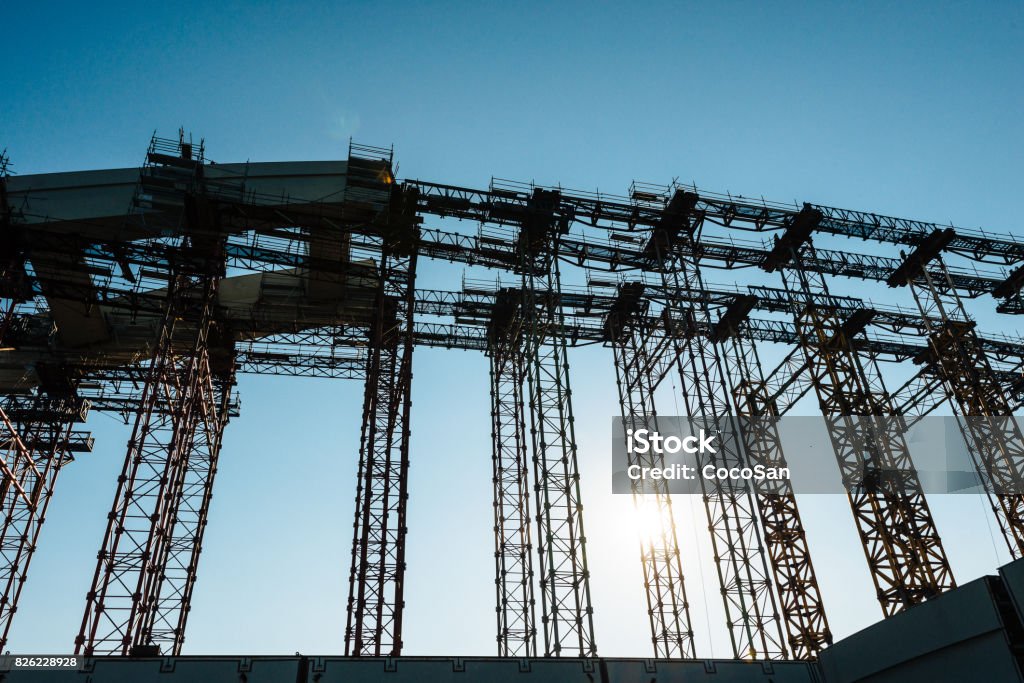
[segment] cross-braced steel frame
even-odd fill
[[[182,265],[188,258],[172,261],[166,275],[165,303],[152,348],[125,458],[103,540],[76,645],[76,654],[180,653],[216,462],[225,416],[221,416],[210,364],[211,329],[216,325],[219,282],[223,274],[219,260],[223,243],[207,238],[207,222],[215,219],[192,201],[202,181],[202,152],[180,138],[177,144],[153,138],[135,197],[137,221],[146,226],[145,209],[156,205],[176,207],[164,223],[147,226],[159,236],[167,221],[182,229],[177,247],[183,254],[206,253],[211,270],[191,271]]]
[[[665,321],[672,326],[670,335],[686,413],[694,424],[717,436],[715,453],[697,453],[697,467],[744,467],[747,459],[738,435],[738,425],[717,343],[711,334],[698,332],[699,328],[710,329],[714,322],[710,307],[703,300],[691,307],[683,307],[681,300],[695,300],[694,294],[705,290],[697,260],[683,258],[676,243],[694,242],[701,218],[692,212],[700,199],[695,193],[676,188],[667,204],[662,219],[651,234],[646,249],[660,273],[662,287],[666,296]],[[786,658],[786,645],[765,551],[757,507],[750,486],[730,484],[699,476],[710,532],[733,654],[738,658],[765,659]]]
[[[359,254],[359,274],[375,284],[375,298],[368,327],[365,389],[359,460],[345,646],[346,656],[396,656],[401,654],[404,599],[405,547],[413,342],[412,334],[418,230],[414,213],[415,191],[406,192],[393,185],[390,151],[351,146],[345,199],[373,208],[375,253]],[[357,250],[351,250],[351,261],[357,261]]]
[[[194,575],[193,553],[197,559],[200,538],[187,532],[201,529],[198,519],[207,483],[196,484],[195,477],[206,476],[211,486],[222,425],[210,372],[207,337],[214,313],[218,278],[177,276],[168,289],[168,306],[154,350],[117,488],[75,651],[86,654],[128,654],[158,647],[162,652],[179,653],[183,639],[183,626]],[[195,304],[202,308],[194,338],[183,342],[177,322]],[[183,494],[193,500],[198,492],[199,505],[193,521],[190,508],[181,509]]]
[[[84,422],[89,408],[88,402],[74,397],[48,397],[41,392],[35,395],[8,396],[0,404],[0,501],[3,516],[0,534],[0,651],[6,646],[15,614],[59,472],[73,457],[72,452],[91,450],[92,442],[90,435],[71,431],[75,422]],[[15,317],[15,309],[31,298],[21,248],[14,236],[14,212],[7,195],[8,160],[5,154],[0,154],[0,301],[0,344],[6,347],[11,343],[9,332]]]
[[[230,416],[234,381],[233,370],[229,367],[223,374],[205,375],[202,390],[203,401],[198,405],[199,419],[185,461],[181,484],[173,499],[169,537],[163,548],[164,555],[160,560],[162,579],[156,599],[142,631],[148,633],[150,643],[165,646],[171,652],[179,654],[183,645],[204,537],[207,525],[224,432]]]
[[[498,656],[523,657],[536,656],[536,631],[528,451],[524,399],[526,380],[525,360],[522,349],[522,318],[520,314],[521,296],[517,290],[504,290],[488,330],[488,354],[490,367],[492,470],[495,546],[495,578]]]
[[[955,238],[955,230],[949,228],[933,231],[918,244],[890,280],[892,286],[907,285],[920,311],[928,338],[928,353],[918,359],[943,386],[941,392],[950,397],[962,433],[968,446],[1011,556],[1018,559],[1024,552],[1024,437],[1004,391],[978,338],[974,324],[953,284],[941,255],[942,250]]]
[[[667,484],[663,479],[631,479],[633,498],[640,522],[640,554],[652,642],[656,658],[692,658],[696,656],[691,619],[674,516]],[[646,317],[636,315],[641,288],[626,286],[620,300],[630,302],[625,309],[609,315],[606,325],[614,356],[621,415],[627,441],[632,430],[643,429],[658,431],[654,392],[672,366],[674,356],[666,332],[644,324]],[[663,468],[665,463],[664,455],[650,448],[646,454],[627,449],[627,465],[645,468]]]
[[[13,235],[5,182],[0,180],[3,279],[0,333],[14,321],[14,303],[35,298],[71,303],[88,316],[99,306],[157,320],[140,391],[98,392],[71,384],[71,391],[135,415],[134,432],[80,637],[83,652],[180,652],[228,406],[234,364],[212,364],[210,332],[217,327],[216,289],[224,264],[265,272],[283,268],[314,271],[305,293],[314,301],[341,300],[355,312],[342,326],[315,328],[300,309],[279,334],[239,344],[239,367],[246,371],[366,379],[346,647],[352,655],[398,655],[402,648],[405,513],[411,356],[414,343],[487,350],[491,359],[499,655],[537,654],[530,547],[537,545],[545,655],[595,653],[566,348],[578,339],[614,343],[624,417],[655,419],[651,392],[665,372],[640,366],[655,356],[679,365],[688,412],[698,418],[730,421],[724,456],[737,463],[785,463],[771,421],[732,419],[780,414],[811,389],[832,421],[831,437],[848,482],[861,485],[850,498],[886,615],[954,585],[948,566],[896,423],[882,418],[907,409],[921,414],[937,404],[927,392],[946,388],[1013,554],[1023,549],[1020,432],[1007,419],[1016,404],[1019,345],[976,335],[959,298],[991,293],[1002,300],[1000,312],[1021,312],[1022,268],[1003,279],[920,256],[913,272],[894,258],[803,248],[773,248],[690,234],[704,222],[754,231],[790,229],[813,211],[815,230],[922,248],[939,229],[931,224],[826,207],[804,209],[728,197],[634,192],[629,200],[585,193],[502,186],[480,191],[413,181],[396,188],[389,151],[351,145],[344,198],[299,200],[244,191],[244,181],[202,179],[203,158],[183,139],[151,148],[136,202],[186,221],[164,227],[179,239],[124,239],[37,225]],[[705,491],[735,655],[812,657],[830,637],[794,499],[785,486],[768,492]],[[78,445],[68,416],[31,420],[9,402],[1,404],[8,455],[3,464],[5,502],[11,505],[2,547],[8,580],[0,608],[5,637],[58,468]],[[417,255],[514,271],[519,275],[517,331],[500,339],[463,324],[414,323],[413,312],[439,303],[413,287]],[[655,274],[663,319],[638,318],[611,338],[572,311],[559,283],[558,258],[604,269],[631,268]],[[889,322],[927,335],[927,352],[904,340],[854,339],[873,312],[850,310],[852,299],[828,295],[825,274],[911,284],[922,315],[872,311]],[[721,334],[738,296],[704,286],[697,265],[708,260],[728,268],[740,264],[785,269],[784,289],[756,288],[758,310],[794,312],[794,322],[748,320],[750,336]],[[656,655],[693,653],[675,541],[661,543],[663,572],[647,585]],[[1011,264],[1024,260],[1022,243],[971,231],[955,231],[936,249],[976,260]],[[417,212],[521,228],[490,240],[431,229],[412,230]],[[922,372],[890,401],[875,365],[878,353],[921,360]],[[799,345],[779,370],[761,378],[753,339]],[[616,233],[605,241],[566,234],[572,223]],[[536,523],[531,526],[525,443],[533,458]],[[48,385],[27,398],[37,410],[60,395]],[[206,226],[198,217],[220,205],[226,225]],[[78,378],[105,373],[78,367]]]
[[[0,454],[3,458],[0,486],[0,503],[3,517],[0,534],[0,649],[6,645],[33,554],[36,548],[58,473],[73,458],[72,451],[91,449],[91,437],[71,432],[74,423],[84,421],[89,404],[78,399],[53,399],[42,397],[8,397],[0,407]]]
[[[537,540],[545,656],[592,656],[596,654],[580,485],[567,353],[562,309],[559,304],[560,282],[557,242],[566,225],[561,217],[556,215],[557,192],[538,189],[533,194],[517,240],[520,257],[524,342],[529,394],[530,429],[536,497]]]
[[[828,430],[850,501],[880,605],[886,617],[956,586],[953,575],[908,451],[902,421],[895,416],[873,358],[862,359],[849,339],[861,328],[855,315],[844,321],[832,307],[815,302],[814,293],[828,295],[828,287],[822,275],[799,268],[801,257],[815,258],[809,235],[821,219],[821,213],[809,208],[799,214],[776,245],[780,258],[791,259],[797,267],[782,270],[783,283],[791,296],[800,345]]]
[[[794,492],[788,478],[759,484],[755,495],[767,550],[771,561],[791,656],[796,659],[815,659],[821,650],[832,643],[832,637]],[[723,356],[739,421],[740,434],[750,463],[774,468],[787,466],[777,426],[778,410],[767,389],[756,345],[733,328],[723,344]]]

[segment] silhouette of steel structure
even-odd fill
[[[14,177],[0,155],[0,218],[2,222],[0,341],[3,529],[0,536],[0,648],[5,645],[58,471],[93,445],[89,434],[75,429],[92,410],[120,413],[132,429],[75,647],[79,654],[181,653],[225,427],[238,410],[234,378],[241,373],[360,379],[365,383],[345,643],[346,656],[401,655],[413,348],[417,346],[482,350],[490,361],[497,653],[501,656],[594,656],[595,642],[569,370],[569,347],[603,343],[613,351],[622,419],[626,426],[657,425],[655,391],[677,374],[687,415],[724,435],[719,450],[701,463],[786,465],[775,421],[806,395],[818,399],[885,617],[956,586],[907,448],[902,429],[947,401],[952,405],[1012,555],[1024,553],[1024,445],[1012,414],[1024,399],[1024,340],[979,332],[965,302],[992,294],[1001,314],[1023,313],[1024,239],[816,205],[791,206],[703,192],[692,186],[636,184],[626,198],[493,180],[486,191],[395,177],[391,150],[350,143],[348,161],[218,165],[181,132],[176,140],[152,138],[142,170]],[[745,488],[700,481],[733,656],[742,659],[813,659],[832,639],[795,495],[789,482]],[[654,655],[667,658],[696,658],[682,553],[665,482],[643,481],[632,492],[653,527],[642,534],[640,553]],[[461,292],[417,288],[417,261],[424,259],[495,269],[511,278],[503,284],[465,281]],[[829,290],[835,275],[908,288],[914,308],[879,305]],[[780,274],[778,285],[717,286],[704,281],[705,266]],[[858,238],[898,249],[898,257],[817,248],[818,234]],[[913,377],[893,392],[883,382],[882,361],[917,363]],[[790,349],[777,368],[763,368],[758,348],[767,342]],[[425,224],[427,218],[441,226],[459,219],[479,226],[474,235]],[[587,277],[584,286],[562,283],[563,266]],[[742,232],[770,234],[769,241],[734,238]],[[661,456],[651,453],[632,462],[655,467]]]

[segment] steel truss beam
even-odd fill
[[[840,318],[834,309],[814,302],[814,293],[828,294],[827,284],[821,275],[798,268],[803,255],[814,256],[808,237],[822,217],[810,209],[797,218],[776,245],[780,259],[792,259],[797,268],[783,270],[783,282],[794,303],[794,316],[803,352],[848,493],[882,611],[888,616],[955,586],[953,576],[910,457],[901,422],[894,415],[874,359],[863,360],[849,341],[866,324],[863,317]]]
[[[210,371],[207,340],[213,317],[217,278],[179,276],[168,291],[167,309],[158,341],[149,362],[149,372],[137,410],[129,445],[96,568],[81,629],[76,641],[76,654],[127,654],[157,647],[159,651],[178,654],[185,634],[176,628],[183,625],[188,606],[182,599],[191,594],[194,566],[182,582],[174,577],[164,593],[169,559],[191,551],[181,547],[180,532],[176,538],[178,511],[189,474],[204,469],[211,485],[222,426]],[[199,305],[199,333],[190,347],[181,348],[175,337],[176,320],[194,315],[190,308]],[[176,595],[176,607],[167,604]],[[202,539],[192,535],[192,543]]]
[[[183,254],[206,252],[214,269],[194,272],[175,267],[170,270],[161,322],[151,351],[125,459],[115,494],[76,645],[76,654],[180,654],[191,593],[220,440],[226,417],[218,413],[222,403],[215,394],[210,357],[216,314],[221,245],[204,237],[201,227],[217,217],[203,212],[190,200],[202,182],[202,148],[195,150],[181,138],[176,143],[153,138],[135,197],[135,221],[156,233],[175,227],[183,236],[177,245]],[[167,223],[147,223],[147,212],[156,207],[174,207]]]
[[[498,656],[525,657],[536,655],[536,627],[528,472],[528,445],[525,424],[524,391],[527,382],[525,360],[522,350],[522,317],[520,313],[520,296],[515,291],[506,291],[495,311],[488,333],[492,430],[492,468],[495,546],[495,577]]]
[[[3,455],[0,497],[3,507],[3,521],[0,530],[0,585],[2,589],[0,600],[0,650],[6,645],[18,603],[58,474],[62,467],[73,459],[72,452],[92,450],[92,440],[89,435],[72,431],[73,423],[85,421],[89,404],[80,401],[34,397],[8,397],[0,407],[0,449]]]
[[[785,229],[802,210],[816,210],[822,217],[818,229],[833,234],[893,244],[912,245],[941,225],[865,212],[809,204],[799,207],[703,192],[693,210],[703,220],[730,228],[760,232]],[[421,198],[421,213],[501,224],[512,222],[530,198],[522,184],[503,181],[501,187],[485,191],[420,181],[405,181],[419,189]],[[650,230],[663,218],[664,205],[638,205],[637,199],[651,193],[633,191],[631,199],[562,190],[559,211],[586,225],[623,231]],[[1024,244],[1009,235],[997,236],[977,230],[957,229],[956,238],[949,247],[957,253],[974,260],[1010,264],[1024,260]],[[580,243],[580,255],[610,250],[608,246]],[[883,270],[865,272],[850,264],[850,274],[859,277],[885,276]],[[626,255],[623,260],[629,260],[629,248],[617,250]],[[981,291],[993,291],[995,282]],[[655,194],[663,194],[667,189],[661,186]],[[680,188],[696,193],[696,187]],[[808,258],[807,267],[813,267],[813,259]]]
[[[925,321],[939,319],[936,323],[927,322],[928,352],[917,359],[944,385],[944,394],[951,397],[958,424],[980,475],[1005,541],[1012,556],[1019,559],[1024,552],[1024,436],[1012,413],[1011,405],[975,332],[975,326],[947,275],[941,252],[955,238],[950,230],[934,232],[925,238],[905,260],[905,266],[896,272],[890,282],[892,286],[908,285]],[[937,270],[941,276],[935,277],[929,270]]]
[[[642,527],[640,531],[641,559],[654,654],[658,658],[696,658],[692,624],[681,561],[681,555],[669,491],[665,480],[632,480],[633,498]],[[627,309],[609,314],[606,326],[614,354],[620,409],[627,438],[630,430],[647,429],[658,431],[653,393],[670,368],[674,356],[665,331],[645,327],[643,317],[632,314],[627,303]],[[664,466],[664,455],[649,448],[649,453],[641,454],[627,450],[627,465],[652,468]],[[636,306],[638,297],[630,297],[628,288],[624,288],[625,300],[633,298]]]
[[[181,484],[172,504],[170,532],[160,564],[163,568],[160,588],[143,630],[149,633],[149,640],[154,644],[165,644],[174,655],[180,654],[184,640],[204,537],[225,428],[231,415],[233,376],[229,369],[227,376],[214,376],[203,389],[205,400],[212,400],[215,410],[203,408],[185,460]]]
[[[788,478],[759,485],[755,497],[780,601],[790,654],[794,659],[815,659],[820,651],[833,642],[792,485]],[[722,356],[725,363],[737,413],[740,417],[739,425],[744,447],[751,462],[769,467],[787,467],[775,421],[779,416],[775,402],[768,395],[755,343],[732,332],[725,343]]]
[[[357,484],[345,645],[345,656],[397,656],[401,654],[404,599],[405,547],[413,340],[412,335],[418,227],[414,211],[415,194],[406,194],[392,185],[390,151],[351,146],[345,200],[365,206],[381,227],[375,251],[380,256],[374,271],[368,274],[377,284],[372,318],[367,337],[366,375]],[[365,261],[373,256],[352,250],[350,261]]]
[[[747,460],[738,433],[738,426],[714,333],[715,324],[708,303],[702,302],[692,308],[685,308],[680,304],[705,290],[698,264],[679,257],[674,245],[694,241],[702,218],[692,212],[700,198],[691,192],[676,190],[666,205],[663,218],[653,232],[644,250],[659,267],[666,298],[664,315],[669,332],[687,415],[710,432],[717,432],[716,453],[697,453],[698,470],[707,465],[730,468],[746,466]],[[733,654],[736,658],[781,659],[786,657],[786,647],[778,608],[770,577],[757,508],[750,488],[724,484],[721,480],[699,477],[711,536]],[[702,334],[697,331],[703,327],[709,331]]]

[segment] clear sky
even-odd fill
[[[181,126],[206,139],[208,156],[218,161],[342,159],[349,140],[395,147],[400,176],[485,187],[492,176],[624,194],[632,179],[665,183],[676,177],[705,188],[785,201],[808,201],[1017,233],[1024,144],[1024,3],[950,3],[682,3],[213,3],[11,3],[3,9],[4,64],[0,72],[0,139],[19,174],[139,165],[154,129],[169,137]],[[242,416],[229,425],[185,651],[192,654],[341,653],[362,386],[352,381],[242,377]],[[407,654],[494,654],[493,549],[486,361],[478,352],[415,351],[405,637]],[[571,353],[599,653],[611,656],[650,656],[642,583],[629,499],[610,494],[610,418],[618,413],[611,353],[599,347]],[[8,647],[13,651],[71,651],[128,435],[111,417],[95,415],[96,450],[68,467],[61,477]],[[800,500],[834,632],[844,636],[880,618],[846,503],[840,496],[806,496]],[[698,498],[677,499],[699,656],[729,656]],[[975,496],[933,498],[934,515],[960,582],[991,572],[1008,558]],[[459,288],[460,267],[427,268],[430,285]],[[983,324],[1017,334],[1020,321],[985,315]],[[837,282],[837,291],[861,292],[858,283]],[[734,277],[720,271],[707,278],[720,283]],[[669,396],[659,412],[675,413]]]

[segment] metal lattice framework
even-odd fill
[[[524,335],[523,347],[526,360],[534,478],[536,483],[537,537],[545,656],[593,656],[596,652],[580,488],[566,340],[560,333],[563,325],[562,312],[558,302],[560,287],[559,262],[554,256],[564,223],[555,213],[558,195],[553,191],[537,190],[528,204],[518,237]]]
[[[215,324],[221,270],[215,260],[212,271],[195,272],[173,265],[166,273],[165,305],[148,363],[123,466],[76,643],[76,653],[99,654],[180,653],[205,516],[204,499],[216,468],[216,455],[224,422],[218,413],[210,359],[211,329]],[[157,235],[167,226],[165,221],[146,223],[147,210],[169,204],[178,208],[169,220],[183,221],[185,228],[178,247],[185,253],[194,250],[217,254],[217,240],[208,241],[202,231],[209,216],[201,214],[175,187],[193,188],[202,180],[202,149],[194,150],[183,138],[169,151],[160,139],[152,142],[135,199],[139,220]]]
[[[72,424],[85,420],[89,404],[74,400],[10,397],[0,407],[0,446],[3,456],[3,478],[0,484],[0,500],[3,506],[3,521],[0,530],[0,585],[3,591],[0,600],[0,647],[6,645],[19,599],[59,471],[73,459],[73,452],[91,451],[92,441],[90,435],[72,432]]]
[[[919,360],[929,369],[936,383],[941,382],[959,417],[958,423],[972,454],[1002,533],[1012,557],[1019,558],[1024,551],[1024,437],[1018,424],[1013,418],[1010,404],[975,330],[975,326],[951,280],[940,253],[957,239],[952,229],[934,230],[922,240],[890,278],[891,286],[908,285],[926,324],[929,347]],[[933,273],[925,266],[934,262]]]
[[[404,585],[407,484],[409,461],[409,421],[413,342],[412,338],[414,282],[416,269],[416,221],[409,211],[411,199],[392,183],[390,152],[384,157],[383,150],[354,147],[350,151],[346,200],[369,205],[379,227],[379,262],[361,275],[374,283],[376,294],[368,331],[364,404],[359,460],[345,650],[348,656],[398,656],[402,649],[401,629]]]
[[[751,487],[727,484],[718,479],[710,480],[701,477],[700,482],[712,540],[734,656],[755,659],[786,658],[786,649],[779,612],[772,586],[757,508]],[[673,336],[677,351],[677,367],[687,414],[707,431],[718,434],[716,453],[697,456],[697,467],[702,470],[707,465],[717,468],[743,467],[749,463],[739,435],[739,428],[716,342],[712,335],[685,334]],[[675,290],[700,290],[703,286],[697,267],[687,267],[680,262],[665,275]],[[712,325],[710,308],[703,306],[683,313],[684,327],[689,328]]]
[[[851,503],[882,610],[888,616],[955,586],[952,573],[910,458],[899,420],[894,418],[880,374],[854,350],[850,340],[863,325],[864,315],[841,319],[833,308],[819,305],[811,295],[816,292],[828,295],[828,286],[820,276],[799,269],[783,271],[783,282],[793,295],[795,322],[802,338],[801,346],[826,423]],[[810,232],[822,217],[812,208],[799,215],[776,246],[784,257],[798,260],[805,251],[813,257],[813,248],[808,241]]]
[[[72,428],[89,409],[119,413],[134,426],[76,648],[90,654],[176,654],[181,651],[225,425],[238,408],[232,390],[235,372],[362,379],[365,383],[345,650],[351,656],[401,654],[412,350],[416,345],[484,351],[490,359],[498,655],[590,656],[596,653],[568,363],[570,345],[600,343],[613,349],[624,421],[646,425],[658,420],[652,395],[669,371],[679,371],[687,413],[727,436],[709,465],[785,464],[774,420],[812,391],[825,416],[884,615],[890,615],[955,585],[902,434],[906,425],[950,399],[1013,555],[1024,549],[1024,445],[1011,413],[1024,402],[1024,342],[976,331],[964,301],[992,294],[1001,313],[1023,313],[1024,243],[1015,237],[816,205],[791,206],[669,186],[633,185],[628,198],[493,180],[487,191],[394,178],[392,151],[352,144],[342,171],[326,179],[274,185],[261,165],[212,165],[182,133],[176,141],[153,139],[127,216],[48,216],[49,207],[10,185],[6,157],[0,155],[0,219],[2,223],[0,333],[12,367],[32,366],[32,378],[19,377],[0,407],[4,444],[1,645],[6,639],[58,470],[92,441]],[[704,497],[735,657],[812,658],[832,639],[792,488],[725,488],[708,484]],[[641,556],[654,651],[658,657],[696,657],[670,498],[658,485],[633,492],[661,530],[642,539]],[[451,292],[415,288],[417,261],[426,258],[513,274],[519,286]],[[837,276],[909,286],[916,308],[908,310],[831,293],[826,279]],[[783,286],[714,287],[700,275],[703,266],[781,271]],[[913,248],[901,258],[810,246],[812,232]],[[878,361],[919,362],[915,376],[890,396]],[[227,268],[255,274],[249,298],[221,294]],[[422,225],[422,216],[476,222],[475,236]],[[764,343],[791,347],[780,366],[764,372],[757,350]],[[586,289],[562,287],[564,264],[588,277]],[[1010,271],[979,271],[977,262],[1016,267]],[[75,340],[79,324],[101,351]],[[774,241],[733,238],[781,231]],[[539,629],[533,600],[539,591],[542,611]]]
[[[638,517],[647,528],[640,534],[641,560],[652,639],[656,657],[695,657],[692,626],[671,499],[665,480],[634,480],[631,484]],[[657,430],[657,414],[654,402],[654,393],[669,371],[675,358],[668,335],[658,326],[649,326],[645,316],[637,314],[646,312],[640,297],[643,288],[634,284],[623,286],[616,304],[606,319],[605,332],[612,345],[616,369],[620,408],[624,430],[649,429]],[[665,466],[664,455],[651,449],[643,454],[627,450],[627,465],[652,468]]]
[[[529,479],[528,443],[524,403],[524,393],[527,381],[524,355],[521,351],[522,317],[520,313],[521,294],[514,290],[504,290],[500,296],[488,333],[488,354],[490,365],[492,459],[495,548],[495,572],[498,655],[526,657],[536,655],[536,629]]]
[[[791,655],[797,659],[812,659],[833,641],[792,485],[788,480],[765,481],[757,487],[755,495],[767,550],[770,557]],[[769,397],[756,347],[749,339],[737,335],[734,327],[730,326],[723,354],[739,421],[739,430],[749,462],[770,467],[787,467],[777,426],[778,412],[775,402]]]

